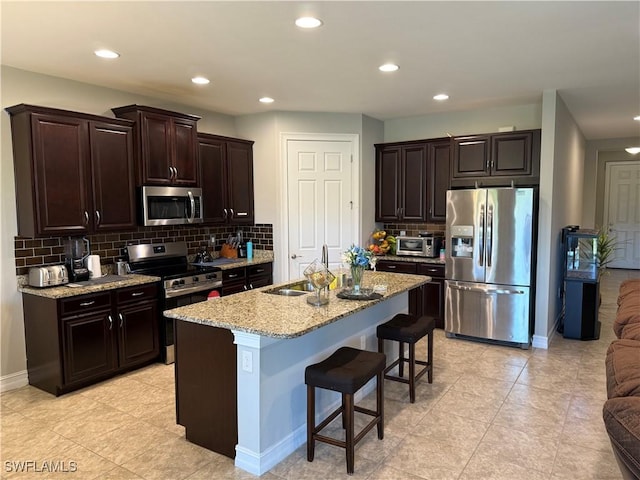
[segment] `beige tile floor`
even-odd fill
[[[357,447],[354,477],[373,480],[471,479],[621,479],[602,421],[602,404],[606,398],[604,362],[606,350],[614,336],[611,327],[616,308],[617,289],[621,281],[640,272],[612,270],[601,282],[602,300],[600,311],[602,330],[599,341],[566,340],[556,334],[548,350],[536,349],[527,350],[447,338],[438,330],[435,337],[434,384],[428,385],[424,377],[418,386],[416,404],[408,404],[407,386],[393,382],[385,382],[385,439],[379,442],[373,430]],[[1,478],[134,479],[247,479],[256,477],[234,467],[231,460],[185,441],[183,428],[174,423],[173,367],[157,364],[58,398],[29,386],[1,394]],[[318,443],[314,463],[307,462],[304,445],[262,477],[269,480],[347,478],[343,450]],[[20,461],[33,461],[41,471],[48,463],[76,472],[39,473],[14,471]],[[374,404],[371,394],[363,403]]]

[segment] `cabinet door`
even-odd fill
[[[446,194],[450,186],[451,145],[449,140],[442,142],[429,143],[429,154],[428,183],[427,188],[429,196],[428,221],[436,223],[446,221]]]
[[[118,329],[118,349],[119,367],[131,366],[155,359],[159,354],[158,321],[157,302],[142,302],[124,307],[119,307],[117,315]]]
[[[376,270],[386,272],[416,274],[416,264],[412,262],[390,261],[379,261],[376,265]]]
[[[135,183],[133,157],[133,127],[116,125],[91,121],[89,125],[93,198],[93,210],[91,214],[93,225],[95,231],[110,231],[122,229],[131,229],[136,226],[135,199]]]
[[[61,320],[62,326],[64,361],[64,383],[68,384],[100,377],[116,369],[114,342],[114,333],[115,324],[110,310],[104,310],[99,312]]]
[[[385,147],[377,147],[376,158],[376,174],[375,197],[376,201],[375,218],[376,222],[395,221],[400,220],[400,193],[399,188],[401,180],[400,177],[401,168],[400,161],[400,147],[395,146],[391,147]]]
[[[477,136],[459,137],[453,139],[454,150],[453,155],[453,159],[452,178],[478,177],[484,177],[490,175],[489,156],[489,149],[490,145],[489,141],[490,135],[475,135]]]
[[[444,279],[439,279],[435,278],[430,282],[424,285],[423,284],[422,315],[426,315],[436,318],[436,328],[444,328]]]
[[[90,207],[89,202],[90,176],[88,160],[88,144],[87,121],[71,117],[60,117],[34,113],[31,117],[33,140],[33,183],[19,186],[23,188],[35,188],[35,196],[36,234],[80,235],[88,233],[90,229]],[[18,215],[31,215],[31,211],[22,213],[19,209]]]
[[[172,133],[174,141],[173,150],[173,166],[175,170],[175,175],[172,183],[176,185],[185,186],[195,186],[198,184],[197,151],[197,132],[195,122],[181,119],[173,119],[173,126]]]
[[[491,139],[491,172],[492,176],[527,176],[532,174],[532,132],[519,132],[516,133],[493,135]]]
[[[203,217],[204,223],[224,223],[226,219],[225,212],[226,204],[226,170],[225,166],[226,150],[226,142],[209,137],[201,134],[198,138],[199,152],[198,159],[200,171],[201,185],[203,193]]]
[[[172,176],[172,150],[171,139],[172,123],[171,118],[166,116],[147,112],[143,112],[140,116],[140,120],[141,124],[139,128],[140,133],[142,173],[142,183],[150,185],[170,185]]]
[[[228,219],[229,223],[234,224],[253,224],[254,220],[254,198],[252,144],[236,142],[227,142],[226,151],[227,149],[227,189],[229,214]]]
[[[401,183],[399,187],[401,194],[400,208],[401,208],[400,216],[402,220],[411,221],[427,221],[427,187],[427,149],[426,144],[420,144],[402,147],[401,156]]]

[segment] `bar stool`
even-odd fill
[[[306,367],[305,372],[305,382],[307,386],[307,458],[310,463],[314,460],[315,440],[346,449],[347,474],[351,475],[354,471],[354,456],[355,446],[373,426],[377,426],[378,439],[383,439],[384,433],[383,378],[386,361],[386,356],[382,353],[361,350],[349,347],[341,347],[323,361]],[[319,424],[315,425],[315,387],[342,393],[342,404]],[[354,405],[353,395],[373,377],[377,377],[376,394],[376,410],[374,411]],[[318,433],[334,419],[342,412],[342,426],[345,430],[345,442],[322,435]],[[354,411],[369,415],[374,418],[354,437]]]
[[[413,315],[403,314],[398,314],[390,320],[377,327],[378,347],[378,352],[384,352],[384,340],[399,341],[399,358],[385,368],[383,378],[409,384],[410,403],[415,403],[415,382],[428,372],[428,383],[432,383],[433,379],[433,333],[435,326],[434,318],[427,316],[417,317]],[[427,362],[415,359],[415,344],[426,335],[428,336]],[[399,365],[399,377],[386,374],[397,365]],[[409,379],[404,378],[404,362],[409,364]],[[404,347],[405,342],[409,345],[409,357],[405,358]],[[416,364],[426,366],[416,374],[415,369]]]

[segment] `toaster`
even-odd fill
[[[28,281],[28,285],[36,287],[47,287],[65,284],[69,282],[68,272],[66,267],[63,265],[52,265],[50,266],[34,267],[29,270]]]

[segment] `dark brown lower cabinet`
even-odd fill
[[[28,376],[30,384],[55,395],[66,393],[154,361],[158,358],[159,352],[157,294],[159,289],[155,283],[145,285],[58,299],[23,293],[23,299]]]
[[[223,276],[222,296],[238,293],[252,289],[273,284],[272,262],[262,264],[252,265],[245,267],[235,268],[222,271]]]
[[[426,284],[409,292],[409,313],[420,316],[427,315],[434,317],[436,320],[436,328],[444,328],[444,265],[441,264],[405,261],[382,260],[377,262],[376,269],[380,271],[414,274],[431,276],[432,280]]]
[[[232,332],[229,330],[179,320],[175,322],[175,341],[176,403],[177,423],[184,426],[186,439],[194,443],[231,458],[235,458],[235,447],[238,440],[237,417],[237,391],[236,348]]]

